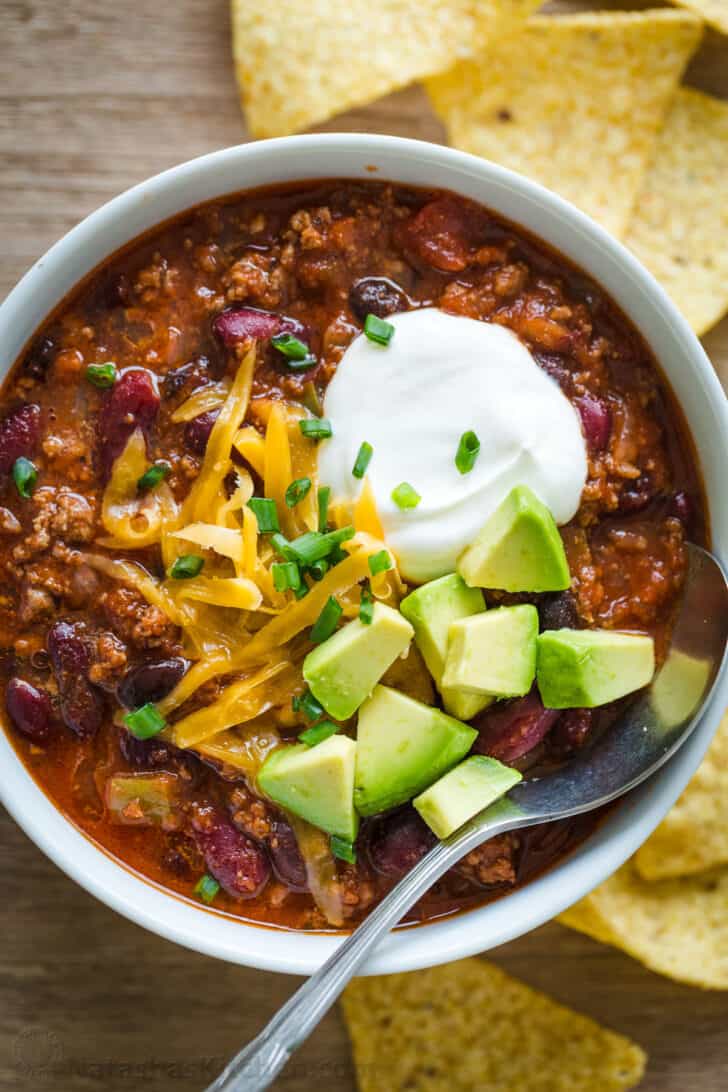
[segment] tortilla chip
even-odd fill
[[[724,33],[728,34],[728,5],[725,0],[673,0],[674,3],[691,10],[702,16],[706,21]]]
[[[286,136],[354,106],[366,103],[418,79],[446,70],[460,58],[472,56],[491,37],[520,22],[539,6],[539,0],[396,0],[232,0],[233,52],[237,77],[250,129],[254,137]]]
[[[655,972],[685,983],[709,989],[728,990],[728,869],[684,879],[647,882],[640,877],[632,860],[583,900],[560,916],[562,922],[601,941],[622,949]]]
[[[700,41],[702,22],[686,12],[659,10],[640,13],[590,13],[571,16],[534,16],[520,32],[501,37],[471,62],[462,63],[426,84],[435,109],[444,120],[454,145],[528,175],[572,201],[617,235],[623,235],[647,167],[652,144],[689,58]]]
[[[662,823],[637,853],[634,860],[639,875],[644,879],[652,881],[691,875],[728,864],[728,713],[726,713],[703,762],[680,799]]]
[[[701,334],[717,322],[728,309],[728,101],[719,100],[692,89],[679,90],[658,141],[624,241],[661,283],[697,333]]]
[[[352,1044],[360,1092],[474,1092],[596,1092],[614,1092],[635,1087],[644,1073],[646,1056],[638,1046],[503,973],[498,967],[478,959],[470,959],[420,972],[354,980],[343,994],[342,1004]]]

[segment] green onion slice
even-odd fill
[[[398,507],[403,510],[415,508],[421,502],[421,497],[414,488],[413,486],[406,482],[402,482],[391,492],[391,498]]]
[[[285,491],[285,499],[286,505],[290,508],[294,507],[307,496],[311,488],[312,483],[310,478],[306,477],[292,481]]]
[[[30,499],[36,483],[38,475],[37,470],[33,462],[26,458],[21,456],[15,460],[12,470],[12,475],[17,491],[21,498],[26,499]]]
[[[365,441],[360,446],[352,471],[353,476],[358,479],[363,479],[373,454],[373,449],[372,445]]]
[[[165,728],[166,722],[153,703],[149,702],[131,713],[126,714],[123,718],[124,723],[134,737],[141,740],[151,739]]]
[[[336,835],[330,836],[330,846],[333,856],[352,864],[356,863],[356,852],[354,844]]]
[[[206,873],[200,879],[194,888],[194,893],[205,903],[209,905],[213,901],[220,890],[220,884],[210,875]]]
[[[330,596],[310,631],[310,638],[313,643],[317,644],[321,643],[330,637],[334,632],[344,610],[334,597]]]
[[[288,561],[297,561],[297,556],[290,546],[289,540],[280,532],[276,532],[271,535],[270,542],[277,554]]]
[[[328,524],[328,513],[331,491],[330,487],[323,486],[318,489],[317,495],[318,513],[318,530],[322,533],[326,532]]]
[[[285,357],[289,370],[300,371],[306,370],[316,364],[316,358],[307,345],[289,332],[282,332],[271,337],[271,342],[275,349]]]
[[[117,375],[116,365],[111,362],[100,364],[91,364],[87,366],[85,373],[86,379],[95,386],[101,389],[108,389],[112,387],[116,381]]]
[[[280,526],[275,501],[268,498],[253,497],[247,502],[247,506],[252,510],[256,517],[258,524],[258,529],[261,534],[276,532],[280,532]]]
[[[359,612],[358,616],[360,621],[366,625],[372,624],[373,616],[373,610],[374,604],[370,588],[368,585],[363,586],[361,592]]]
[[[175,579],[190,579],[196,577],[201,571],[204,565],[204,558],[198,555],[188,554],[176,558],[169,571],[170,578]]]
[[[331,721],[325,720],[320,723],[306,729],[298,735],[298,740],[306,744],[307,746],[312,747],[333,735],[339,730],[339,726]]]
[[[328,560],[322,559],[308,566],[307,571],[316,582],[321,581],[328,571],[330,567]]]
[[[352,538],[355,533],[355,528],[351,525],[335,531],[325,533],[315,532],[307,532],[287,544],[297,560],[305,566],[310,566],[324,558],[328,559],[336,547],[340,547],[341,543]]]
[[[147,492],[155,487],[169,474],[171,467],[165,463],[155,463],[137,480],[137,490],[140,492]]]
[[[294,696],[292,700],[292,707],[294,712],[301,712],[307,720],[312,721],[318,720],[324,713],[324,708],[312,694],[310,689],[306,688],[302,694]]]
[[[317,440],[331,437],[333,433],[330,421],[326,418],[304,418],[299,420],[299,427],[302,434],[306,437]]]
[[[455,464],[460,474],[465,474],[470,472],[473,468],[480,452],[480,442],[476,434],[471,429],[462,434],[455,457]]]
[[[288,590],[296,591],[301,586],[301,577],[299,568],[296,562],[292,561],[287,561],[279,563],[274,562],[271,567],[271,571],[275,588],[280,592],[284,592]]]
[[[364,325],[364,332],[367,338],[376,343],[384,346],[388,345],[394,335],[395,329],[393,325],[385,321],[373,314],[367,314]]]
[[[372,576],[376,575],[379,573],[387,571],[393,568],[391,556],[387,550],[382,550],[368,557],[368,566]]]

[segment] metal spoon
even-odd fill
[[[728,582],[716,558],[700,548],[690,544],[688,574],[667,660],[649,687],[632,703],[614,726],[567,765],[547,776],[526,780],[434,848],[397,885],[310,979],[295,993],[257,1037],[234,1058],[206,1092],[257,1092],[268,1087],[294,1052],[306,1040],[376,944],[432,885],[467,853],[496,835],[544,822],[566,818],[605,805],[641,783],[666,762],[686,740],[698,722],[725,664],[728,633]]]

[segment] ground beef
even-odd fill
[[[159,608],[148,603],[137,593],[129,588],[117,587],[105,593],[101,599],[101,604],[110,626],[116,636],[143,649],[159,649],[171,654],[178,648],[176,628]]]
[[[518,845],[517,838],[509,833],[491,839],[466,855],[458,864],[457,871],[472,882],[481,886],[487,886],[516,883],[515,857]]]

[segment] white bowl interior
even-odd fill
[[[728,412],[723,392],[697,339],[657,283],[619,243],[575,208],[540,186],[498,166],[448,148],[398,138],[351,134],[329,134],[288,138],[232,148],[194,160],[133,188],[95,212],[53,247],[28,273],[0,308],[0,376],[4,376],[38,326],[83,276],[125,243],[164,220],[200,202],[250,188],[280,182],[329,177],[391,179],[411,185],[448,188],[479,201],[554,246],[595,278],[640,329],[664,370],[690,425],[707,490],[714,550],[725,559],[728,554],[728,494],[721,479],[728,461]],[[600,883],[635,851],[673,804],[701,760],[728,700],[728,680],[724,678],[696,732],[675,758],[654,778],[617,808],[576,852],[537,880],[487,906],[451,918],[391,933],[364,969],[367,974],[416,969],[485,950],[524,933],[550,919]],[[5,735],[0,731],[0,792],[8,810],[45,853],[86,889],[124,915],[159,934],[194,949],[246,965],[297,974],[311,973],[337,947],[335,935],[297,933],[251,925],[189,903],[127,870],[93,844],[57,811],[22,766]]]

